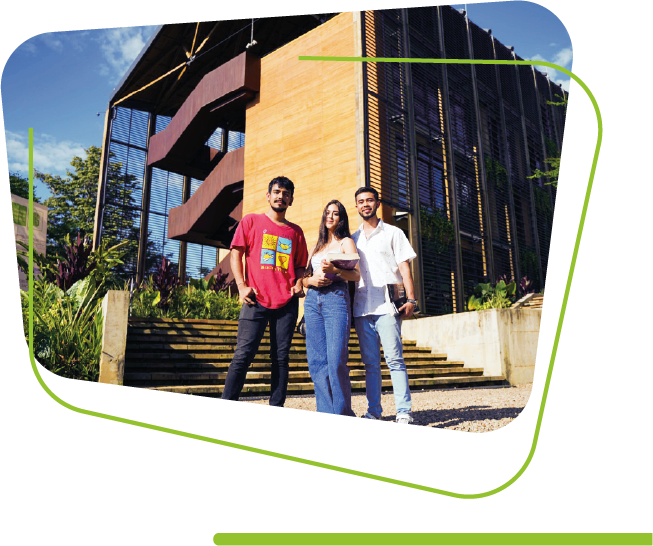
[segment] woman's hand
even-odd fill
[[[335,267],[332,263],[327,261],[326,259],[322,259],[321,265],[322,273],[326,273],[339,274],[340,270]]]
[[[306,281],[309,286],[317,287],[318,288],[330,285],[332,281],[323,275],[319,273],[307,278]]]

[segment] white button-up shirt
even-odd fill
[[[370,235],[366,237],[363,224],[352,236],[360,256],[360,269],[361,277],[356,287],[353,312],[354,316],[394,314],[394,310],[386,297],[385,284],[403,283],[398,264],[415,258],[416,254],[402,230],[379,220],[378,225]]]

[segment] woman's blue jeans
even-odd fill
[[[309,288],[305,301],[304,311],[306,330],[306,341],[309,371],[314,384],[318,412],[355,416],[351,408],[351,385],[347,363],[349,354],[348,347],[351,326],[350,317],[350,301],[347,282],[340,282],[319,289]]]

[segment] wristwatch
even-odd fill
[[[419,311],[419,306],[417,300],[413,299],[407,298],[407,303],[412,303],[414,306],[413,313],[418,313]]]

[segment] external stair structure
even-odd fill
[[[237,321],[211,320],[137,319],[132,317],[129,321],[124,385],[195,395],[216,396],[221,395],[227,373],[236,345]],[[463,361],[449,361],[446,354],[437,354],[427,347],[418,347],[414,341],[403,340],[403,347],[411,390],[417,390],[508,385],[503,376],[483,376],[483,368],[466,367]],[[270,339],[267,331],[250,368],[241,398],[270,395]],[[296,334],[293,339],[290,354],[288,395],[313,394],[313,386],[308,369],[305,339]],[[352,329],[349,345],[349,366],[353,392],[365,392],[365,371],[356,334]],[[392,388],[388,368],[382,364],[384,391]]]
[[[260,87],[260,59],[248,52],[244,52],[205,75],[180,108],[165,129],[151,137],[147,165],[204,181],[193,195],[180,206],[170,209],[168,219],[168,238],[186,242],[218,247],[228,248],[236,225],[241,220],[244,176],[244,148],[227,151],[228,128],[244,120],[246,107],[258,94]],[[208,140],[217,128],[221,128],[223,137],[222,150],[217,150],[207,145]]]

